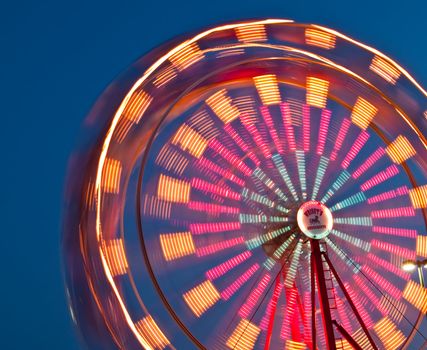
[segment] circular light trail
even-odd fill
[[[67,292],[75,320],[90,348],[153,349],[335,349],[352,347],[389,349],[421,347],[426,340],[419,328],[427,308],[427,292],[410,273],[399,268],[403,261],[427,258],[426,210],[427,200],[426,92],[403,68],[382,53],[328,28],[273,19],[218,26],[181,41],[177,39],[144,56],[106,91],[89,116],[87,138],[71,161],[64,238],[64,253],[67,270]]]

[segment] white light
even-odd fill
[[[317,201],[312,200],[304,203],[299,209],[297,215],[297,219],[298,225],[300,229],[304,234],[310,238],[315,239],[321,239],[327,236],[331,232],[333,225],[333,219],[331,211],[322,203]]]
[[[417,266],[416,262],[415,261],[407,260],[403,262],[401,266],[403,270],[407,272],[411,272],[415,270]]]

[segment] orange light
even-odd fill
[[[215,303],[219,301],[221,297],[220,294],[211,281],[207,280],[193,288],[187,292],[183,295],[184,300],[196,316],[199,317],[215,304]]]
[[[362,328],[360,328],[355,332],[354,332],[352,336],[355,341],[360,345],[362,349],[370,349],[372,348],[370,344],[369,340]]]
[[[101,185],[104,191],[108,193],[118,193],[120,188],[120,181],[122,169],[121,162],[117,160],[110,158],[106,158],[103,169],[102,174]]]
[[[150,345],[154,349],[159,349],[161,350],[165,348],[170,345],[170,341],[166,337],[152,317],[153,316],[149,315],[136,323],[135,326],[139,333]]]
[[[418,309],[423,313],[427,313],[427,289],[423,287],[419,284],[411,280],[409,280],[403,292],[403,298],[413,305],[414,307]]]
[[[319,47],[326,49],[331,49],[335,47],[336,37],[331,33],[329,33],[319,29],[307,28],[305,31],[305,40],[306,44]]]
[[[182,48],[177,52],[171,55],[169,59],[174,66],[180,71],[181,71],[196,63],[204,58],[204,55],[197,44],[198,43],[192,43]]]
[[[361,128],[361,129],[366,130],[377,112],[377,108],[367,101],[359,96],[352,110],[351,119],[353,123]]]
[[[373,328],[378,335],[384,346],[386,350],[394,350],[400,347],[403,342],[405,338],[404,334],[399,330],[392,320],[387,317],[385,317],[375,324]]]
[[[198,132],[193,129],[185,124],[183,124],[177,131],[171,140],[172,144],[178,145],[185,151],[187,151],[196,158],[200,158],[207,146],[207,140],[201,136]]]
[[[423,185],[409,190],[409,193],[410,199],[414,208],[427,208],[427,185]]]
[[[236,27],[235,29],[236,35],[239,41],[244,42],[255,42],[266,41],[267,37],[265,27],[263,24],[255,24],[251,25]]]
[[[412,145],[406,137],[399,135],[392,143],[387,146],[386,151],[388,155],[394,163],[400,164],[406,160],[414,156],[416,152]]]
[[[383,58],[379,56],[375,55],[373,59],[369,68],[384,79],[392,84],[395,84],[400,75],[400,71],[394,66],[389,62]]]
[[[95,184],[93,181],[89,181],[87,185],[85,200],[86,206],[89,209],[94,209],[95,205]]]
[[[176,202],[187,203],[189,200],[191,187],[190,183],[183,180],[179,180],[160,173],[159,180],[157,190],[157,194],[160,199],[172,202]]]
[[[133,93],[129,99],[122,113],[115,132],[115,137],[117,142],[121,143],[125,138],[128,133],[134,124],[138,124],[140,120],[152,101],[152,97],[145,92],[141,90]]]
[[[313,77],[307,77],[307,88],[306,86],[307,91],[306,100],[307,104],[316,107],[321,108],[325,108],[326,106],[328,90],[329,86],[329,82],[325,80]]]
[[[167,67],[161,71],[159,73],[155,78],[153,82],[153,83],[156,87],[160,87],[166,84],[176,77],[178,75],[176,74],[174,66],[171,66]]]
[[[180,153],[176,150],[167,145],[165,145],[160,151],[156,159],[156,163],[165,169],[169,171],[173,172],[178,175],[182,175],[185,169],[189,165],[189,161],[184,155]]]
[[[229,123],[235,119],[239,117],[240,113],[237,107],[233,105],[230,97],[228,97],[225,89],[222,89],[211,96],[205,101],[213,111],[225,124]]]
[[[336,341],[336,349],[345,350],[352,350],[353,348],[348,342],[347,340],[343,339],[339,339],[337,340]]]
[[[260,332],[260,328],[246,319],[241,319],[239,323],[225,344],[231,349],[240,350],[249,350],[253,349]]]
[[[185,256],[190,255],[195,253],[195,246],[190,232],[179,232],[181,233],[160,234],[160,241],[164,257],[168,261],[174,260]]]
[[[388,316],[397,322],[400,322],[405,314],[407,309],[407,305],[400,301],[399,301],[389,295],[387,297],[383,296],[381,297],[380,302],[380,307],[381,309],[386,311]]]
[[[173,205],[169,202],[168,202],[161,200],[156,197],[146,195],[144,199],[144,214],[162,219],[166,219],[170,218],[172,206]]]
[[[255,83],[256,88],[261,98],[263,104],[266,105],[278,104],[281,102],[281,98],[279,89],[276,75],[272,74],[267,74],[269,75],[265,75],[254,77],[253,79]]]
[[[303,343],[290,340],[286,340],[285,349],[286,350],[303,350],[307,349],[307,346]]]
[[[416,253],[418,256],[427,257],[427,236],[423,236],[419,235],[417,236],[416,247]]]
[[[109,241],[103,243],[103,249],[105,253],[105,258],[107,262],[111,272],[112,276],[122,275],[127,273],[128,264],[125,252],[124,243],[122,239],[113,239]]]

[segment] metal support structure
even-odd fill
[[[318,294],[320,305],[322,317],[324,333],[325,333],[326,345],[328,350],[336,350],[335,338],[328,295],[324,272],[322,257],[322,253],[320,249],[320,244],[318,240],[312,238],[311,242],[312,264],[312,269],[315,269],[316,280],[318,288]]]
[[[357,343],[345,329],[342,325],[340,325],[336,320],[332,320],[333,323],[337,329],[341,334],[353,348],[353,349],[358,350],[363,350],[361,346]]]
[[[315,320],[316,312],[315,287],[315,277],[314,258],[312,254],[311,257],[311,304],[312,316],[311,314],[312,320],[312,330],[311,328],[312,334],[312,350],[315,350],[317,346],[316,341],[317,343],[316,334],[316,318]]]
[[[374,350],[378,350],[378,347],[377,347],[364,322],[352,300],[349,294],[346,289],[344,284],[337,273],[337,272],[331,262],[327,254],[321,253],[325,259],[325,260],[339,285],[350,306],[358,321],[366,335],[370,343]]]

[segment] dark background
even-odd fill
[[[169,1],[25,1],[3,2],[0,11],[0,75],[1,131],[0,144],[2,151],[0,192],[3,199],[1,206],[0,253],[1,272],[0,299],[0,349],[79,349],[64,297],[60,251],[62,199],[67,160],[76,143],[82,123],[91,106],[107,85],[132,62],[152,48],[177,35],[229,20],[252,18],[290,18],[297,21],[321,24],[338,30],[375,47],[397,60],[425,86],[427,82],[426,5],[423,0],[391,1],[378,0],[346,1],[263,0]]]

